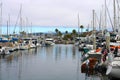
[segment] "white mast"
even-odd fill
[[[21,3],[20,10],[20,28],[19,32],[23,31],[22,30],[22,5]]]
[[[95,29],[95,22],[94,24],[95,20],[95,10],[93,10],[93,32]]]
[[[117,21],[117,27],[118,33],[120,36],[119,32],[120,34],[120,28],[119,30],[120,26],[120,9],[119,2],[120,1],[116,0],[117,2],[116,1],[117,5],[117,15],[118,13],[117,18],[118,16]]]
[[[96,50],[96,38],[95,33],[96,35],[95,30],[95,11],[93,9],[93,49]]]
[[[107,28],[106,25],[107,27],[106,16],[107,18],[106,13],[106,6],[107,8],[106,4],[106,0],[105,1],[105,21],[104,26],[104,30],[108,29]]]
[[[104,18],[103,17],[104,13],[103,9],[104,11],[104,6],[102,4],[102,8],[101,19],[101,24],[102,36],[104,35]]]
[[[1,9],[1,13],[0,22],[0,37],[2,37],[2,1],[0,5]]]
[[[114,13],[114,32],[116,32],[116,7],[115,0],[113,0],[113,4],[114,10],[113,15]]]
[[[9,33],[8,29],[9,31],[8,26],[9,28],[8,22],[7,20],[7,37]]]
[[[102,15],[102,11],[100,12],[100,16],[99,27],[99,31],[101,31],[101,23]]]
[[[28,18],[26,16],[26,34],[28,37]]]
[[[32,33],[32,21],[31,24],[31,38],[33,36]]]
[[[79,12],[78,14],[78,33],[79,41],[80,41],[80,35],[79,37],[80,33],[79,28],[80,28],[80,24],[79,20],[80,22],[79,17]],[[80,42],[79,42],[79,43],[80,43]]]
[[[79,32],[80,25],[79,22],[79,12],[78,14],[78,34]]]
[[[8,34],[10,34],[10,14],[7,16],[9,17],[8,22]]]

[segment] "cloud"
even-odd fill
[[[84,25],[88,25],[90,22],[92,18],[92,9],[95,9],[99,16],[102,4],[104,4],[104,0],[3,0],[3,24],[6,24],[6,22],[8,19],[8,14],[12,15],[11,16],[11,24],[14,25],[16,21],[18,14],[18,13],[20,9],[20,4],[22,4],[22,16],[25,21],[26,17],[28,18],[29,22],[30,24],[32,21],[33,25],[37,25],[52,26],[77,26],[77,15],[79,12],[80,18],[80,23]]]

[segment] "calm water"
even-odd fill
[[[101,79],[98,77],[97,76],[85,77],[85,74],[82,74],[80,70],[80,60],[81,54],[78,50],[78,48],[73,46],[74,45],[54,45],[56,46],[46,47],[40,47],[36,49],[34,49],[23,51],[19,51],[15,52],[8,56],[1,57],[0,62],[0,80],[107,80],[105,79]]]

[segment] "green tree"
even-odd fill
[[[60,36],[61,38],[62,34],[61,31],[58,31],[58,36]]]
[[[26,35],[26,33],[27,32],[23,31],[19,33],[22,35]]]
[[[68,34],[68,31],[65,31],[65,34]]]
[[[56,28],[55,31],[57,35],[59,31],[59,30]]]
[[[77,33],[75,29],[73,29],[72,32],[73,35],[76,35]]]
[[[66,40],[68,40],[72,38],[71,35],[72,34],[66,34],[63,39]]]
[[[81,30],[81,34],[82,34],[84,26],[82,25],[80,26]]]
[[[73,29],[71,34],[73,39],[75,39],[75,36],[76,38],[77,33],[75,29]]]

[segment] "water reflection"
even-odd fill
[[[55,49],[55,61],[56,61],[60,60],[61,56],[61,47],[60,46],[56,46]],[[67,51],[66,50],[66,52],[67,52]],[[67,53],[66,54],[67,56]]]
[[[77,47],[73,46],[72,50],[73,48],[72,52],[73,50],[72,56],[74,60],[76,56],[76,52],[75,48]]]
[[[2,57],[0,57],[0,80],[90,80],[88,79],[95,80],[100,80],[99,76],[97,78],[93,76],[94,77],[85,76],[85,74],[83,74],[82,75],[80,66],[81,62],[81,54],[78,50],[78,47],[76,47],[72,45],[54,45],[56,46],[44,47],[39,47],[35,49],[26,50],[22,51],[17,51],[12,53],[12,54]],[[105,79],[101,79],[102,80],[104,80]]]

